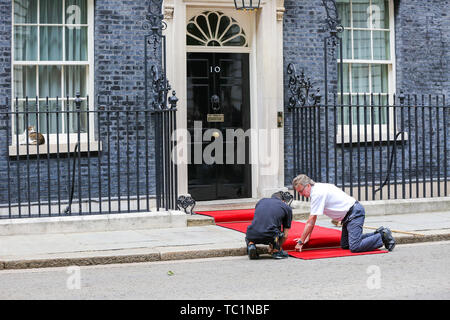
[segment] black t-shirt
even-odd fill
[[[284,228],[290,228],[293,216],[291,208],[285,203],[277,198],[264,198],[256,203],[254,217],[252,223],[248,226],[246,235],[247,239],[261,239],[272,238],[278,234],[281,230],[281,225]]]

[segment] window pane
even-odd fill
[[[337,107],[336,113],[337,115],[337,124],[340,125],[348,125],[349,121],[349,106],[348,108],[349,102],[349,96],[345,94],[342,98],[342,103],[341,101],[341,97],[339,94],[338,99],[338,103],[342,106]],[[344,115],[343,119],[342,115]]]
[[[364,95],[359,95],[359,105],[358,102],[358,95],[353,95],[344,95],[343,105],[346,107],[337,107],[337,121],[338,125],[350,125],[350,108],[348,107],[351,102],[352,125],[372,124],[370,120],[373,112],[373,124],[386,124],[387,112],[387,95],[373,95],[373,103],[374,107],[369,108],[372,97],[366,94],[364,102]],[[342,114],[344,114],[344,118],[342,120]],[[367,118],[364,120],[364,116]]]
[[[61,66],[39,66],[39,98],[45,98],[47,97],[52,98],[61,97],[62,94],[61,89]]]
[[[62,27],[40,27],[40,61],[62,61]]]
[[[37,23],[37,0],[15,0],[14,3],[14,21],[16,24],[19,23]]]
[[[216,32],[218,24],[218,20],[219,18],[218,13],[213,12],[208,15],[208,20],[209,22],[212,35],[214,37],[216,36]]]
[[[355,119],[357,109],[356,106],[356,95],[349,95],[349,103],[348,101],[349,106],[348,111],[346,117],[348,118],[346,119],[348,126],[350,123],[350,118],[353,126],[354,125],[355,125],[357,120]],[[351,114],[351,119],[350,117]]]
[[[22,26],[14,27],[14,59],[17,61],[33,61],[37,60],[37,27]]]
[[[354,41],[353,39],[354,49],[354,59],[371,59],[371,48],[370,31],[356,31],[356,29],[353,33]]]
[[[198,38],[201,40],[206,40],[205,36],[203,34],[197,26],[197,25],[193,23],[189,23],[187,26],[187,32]]]
[[[196,21],[198,25],[198,26],[203,33],[207,38],[210,38],[211,36],[209,32],[208,25],[208,23],[206,17],[202,15],[198,15],[200,16],[197,16]]]
[[[386,65],[373,65],[371,66],[372,88],[372,92],[375,93],[388,93],[388,66]]]
[[[358,28],[370,28],[370,21],[368,12],[370,11],[369,8],[369,1],[367,0],[353,0],[352,3],[353,25],[353,27]]]
[[[219,29],[217,36],[221,36],[232,22],[229,17],[225,16],[221,16],[220,18]]]
[[[65,12],[66,16],[65,21],[66,19],[66,24],[87,24],[87,1],[85,0],[66,0],[65,7],[66,5]]]
[[[357,95],[352,95],[353,115],[352,117],[353,125],[358,125],[367,124],[369,123],[370,113],[367,107],[369,105],[370,99],[370,95],[365,94],[361,94]],[[365,119],[366,116],[366,121]]]
[[[71,112],[69,115],[69,133],[78,133],[78,127],[80,128],[80,132],[83,133],[87,132],[87,103],[84,99],[81,103],[80,112]],[[73,100],[69,102],[69,110],[72,111],[77,111],[75,104]]]
[[[44,135],[48,133],[53,134],[58,133],[58,128],[60,133],[62,132],[62,126],[63,118],[65,121],[65,114],[61,113],[57,116],[55,111],[61,110],[61,100],[58,101],[59,108],[57,105],[56,100],[39,100],[39,129],[40,133],[44,134]],[[44,139],[47,139],[46,135]],[[57,125],[57,121],[59,122]]]
[[[349,64],[345,64],[345,62],[342,67],[343,71],[343,81],[344,79],[343,86],[343,91],[348,93],[350,90],[349,68]],[[338,63],[338,89],[337,87],[338,92],[340,92],[341,84],[341,80],[340,63]]]
[[[19,101],[14,103],[14,107],[13,111],[24,112],[29,112],[27,113],[21,113],[17,115],[19,116],[12,121],[14,121],[13,125],[16,129],[14,134],[23,134],[26,128],[30,126],[36,127],[36,99],[30,99],[27,101]],[[23,141],[26,143],[26,140]]]
[[[87,66],[66,66],[65,69],[65,91],[64,96],[75,97],[78,91],[82,97],[86,97],[87,93]]]
[[[369,67],[368,65],[360,64],[352,64],[351,70],[352,78],[351,76],[352,82],[352,92],[368,93],[369,91]]]
[[[385,95],[375,95],[373,99],[375,107],[374,108],[373,123],[376,124],[385,124],[388,122],[386,121],[387,115],[387,106],[386,108],[387,102],[387,96]]]
[[[373,59],[376,60],[389,60],[390,58],[390,42],[389,31],[373,31]]]
[[[245,37],[241,36],[237,36],[229,40],[224,41],[223,44],[225,46],[244,46],[246,45],[246,41]],[[208,44],[209,47],[210,45],[213,41],[210,41]],[[219,43],[216,44],[220,45]]]
[[[227,41],[232,38],[239,34],[243,34],[242,30],[241,32],[241,27],[237,24],[233,23],[231,26],[219,40],[223,42],[225,46],[226,45],[231,45]],[[241,38],[243,38],[245,44],[245,37],[244,39],[241,35]]]
[[[66,45],[66,61],[88,61],[88,36],[87,27],[67,27],[66,30],[65,47]]]
[[[380,28],[389,29],[389,4],[388,0],[372,0],[372,27],[375,28]]]
[[[364,124],[364,111],[362,106],[364,105],[364,100],[363,95],[357,95],[353,94],[349,96],[350,100],[349,102],[352,107],[351,108],[351,112],[352,116],[351,117],[352,125],[358,125]],[[358,117],[359,114],[359,119]]]
[[[200,46],[205,45],[205,42],[201,42],[196,39],[195,39],[189,35],[187,35],[187,45],[198,45]]]
[[[187,44],[190,45],[201,45],[203,46],[207,44],[207,40],[203,34],[197,26],[197,25],[191,22],[187,26]]]
[[[40,0],[40,5],[39,3],[40,11],[40,18],[39,22],[42,24],[48,23],[57,24],[61,24],[62,22],[62,1],[60,0]]]
[[[342,43],[343,59],[352,59],[351,48],[351,31],[347,30],[344,30],[342,34]],[[340,50],[338,46],[337,51],[337,58],[340,59]]]
[[[336,2],[338,11],[338,15],[341,20],[342,25],[345,27],[350,27],[350,5],[349,0],[337,0]]]
[[[36,66],[14,66],[14,98],[19,97],[17,98],[32,97],[36,97]]]

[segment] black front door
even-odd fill
[[[249,58],[247,53],[187,53],[187,126],[191,135],[190,154],[190,163],[188,167],[188,191],[195,200],[204,200],[246,198],[251,197],[251,167],[249,161],[249,136],[243,140],[234,137],[246,132],[250,127],[249,70]],[[229,132],[234,132],[233,137]]]

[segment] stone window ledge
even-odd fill
[[[351,140],[350,137],[350,133],[348,130],[344,130],[344,134],[342,139],[342,132],[337,130],[336,140],[336,144],[357,144],[359,139],[359,144],[370,143],[384,143],[388,142],[394,143],[397,132],[391,131],[388,136],[387,132],[383,131],[380,138],[380,135],[377,129],[375,132],[374,130],[373,135],[370,129],[367,130],[367,136],[366,136],[363,128],[361,128],[358,136],[357,129],[353,129],[351,135]],[[403,141],[408,141],[408,134],[406,131],[403,135]],[[400,143],[402,140],[402,135],[400,134],[397,138],[397,143]]]
[[[17,149],[17,145],[13,145],[9,146],[9,156],[11,157],[32,155],[34,156],[38,154],[45,157],[48,153],[52,155],[60,154],[73,153],[75,149],[77,142],[70,142],[69,144],[60,142],[58,149],[58,144],[54,143],[46,144],[38,145],[19,145]],[[86,141],[84,142],[80,142],[80,151],[85,153],[86,152],[97,152],[102,151],[102,143],[99,141],[92,141],[88,142]]]

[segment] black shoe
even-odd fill
[[[377,229],[376,230],[374,233],[374,234],[379,233],[383,234],[382,233],[382,232],[385,228],[382,226]]]
[[[282,251],[277,251],[272,254],[272,258],[277,259],[283,259],[288,258],[288,254],[286,252]]]
[[[379,232],[381,234],[383,243],[384,243],[385,247],[388,251],[393,251],[394,248],[396,244],[395,239],[393,238],[391,230],[388,228],[381,227],[375,232]]]
[[[255,260],[253,259],[258,259],[259,257],[259,255],[258,255],[256,246],[253,244],[252,244],[248,246],[247,249],[248,254],[249,258],[250,259]]]
[[[289,257],[289,255],[286,251],[282,250],[281,249],[280,254],[287,258]]]

